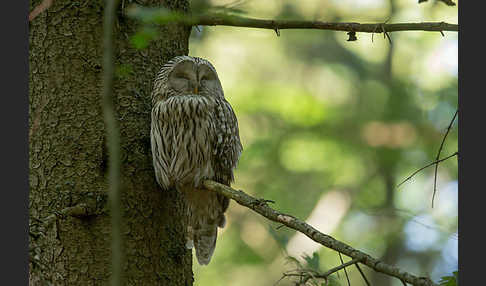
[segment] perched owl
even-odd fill
[[[229,204],[228,198],[203,188],[202,183],[206,178],[229,186],[234,179],[233,170],[236,166],[242,150],[239,135],[237,119],[231,106],[225,99],[222,87],[215,69],[211,63],[201,58],[186,56],[177,56],[165,64],[155,79],[152,94],[151,129],[151,143],[156,179],[162,189],[167,190],[174,188],[184,194],[187,204],[187,221],[188,226],[186,247],[191,248],[195,246],[197,261],[202,265],[208,265],[214,251],[217,237],[217,228],[225,225],[225,213]]]

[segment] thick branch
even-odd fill
[[[337,240],[330,236],[322,233],[306,223],[292,216],[277,211],[269,207],[265,201],[256,199],[239,190],[235,190],[229,187],[207,179],[203,185],[208,189],[217,192],[229,198],[234,200],[238,203],[255,211],[261,215],[271,220],[285,225],[304,234],[313,240],[329,248],[339,252],[359,261],[376,271],[392,276],[416,286],[436,286],[436,284],[428,278],[415,276],[407,272],[402,271],[398,268],[387,264],[342,242]]]
[[[455,6],[456,4],[451,0],[439,0],[437,1],[442,2],[448,6]],[[429,0],[419,0],[418,2],[419,4],[423,2],[427,2]]]
[[[437,32],[448,31],[458,32],[458,24],[451,24],[443,22],[402,23],[387,24],[389,23],[368,23],[364,24],[352,22],[339,23],[333,22],[312,21],[298,20],[280,20],[258,19],[220,13],[206,13],[187,15],[174,13],[165,9],[160,9],[146,8],[138,6],[131,6],[126,13],[131,16],[147,22],[155,22],[161,24],[166,24],[170,22],[176,22],[185,24],[189,26],[226,26],[269,29],[274,30],[279,35],[279,30],[288,29],[312,29],[342,31],[353,32],[380,33],[384,33],[402,31],[433,31]]]
[[[347,31],[374,33],[405,31],[458,31],[458,25],[441,22],[404,23],[387,24],[379,23],[371,23],[363,24],[351,22],[340,23],[332,22],[310,21],[288,20],[272,20],[248,18],[238,16],[216,15],[205,15],[196,17],[190,24],[195,25],[218,26],[229,26],[255,28],[278,30],[289,29],[317,29],[324,30]]]

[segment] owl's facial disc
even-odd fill
[[[190,61],[183,61],[175,66],[169,76],[169,84],[171,88],[182,94],[192,94],[198,91],[198,87],[197,76],[195,69],[194,63]]]
[[[217,76],[214,71],[207,66],[205,65],[200,65],[198,69],[197,75],[198,77],[198,84],[200,89],[205,91],[209,90],[213,91],[221,89],[219,81]]]

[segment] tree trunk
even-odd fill
[[[30,193],[29,197],[30,225],[30,285],[107,285],[110,277],[110,220],[107,208],[107,157],[105,145],[105,130],[101,105],[101,84],[103,1],[84,1],[54,0],[53,5],[30,23],[29,40],[29,143]],[[114,99],[120,128],[122,165],[123,260],[124,285],[193,285],[192,254],[185,246],[181,196],[175,192],[162,192],[155,182],[150,147],[150,92],[154,78],[163,63],[174,56],[188,53],[189,28],[177,25],[160,28],[160,37],[140,52],[131,46],[129,37],[136,31],[137,23],[124,17],[119,13],[114,32],[115,64],[123,69],[115,78]],[[59,215],[53,220],[45,219],[67,208],[81,203],[89,205],[88,216]],[[188,0],[147,1],[143,4],[149,6],[160,5],[187,12]],[[31,10],[42,1],[30,0]]]

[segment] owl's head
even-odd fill
[[[154,90],[152,96],[153,103],[159,100],[173,96],[198,95],[209,97],[224,98],[222,87],[215,69],[210,62],[202,58],[186,56],[178,56],[165,63],[154,82]]]

